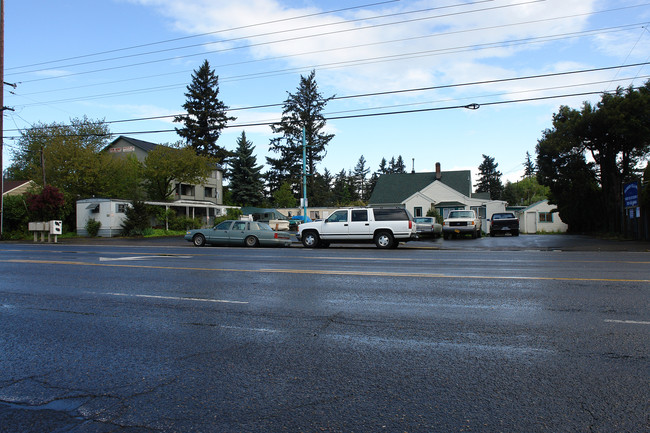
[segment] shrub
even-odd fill
[[[125,214],[126,218],[121,225],[123,236],[143,236],[146,229],[151,227],[150,224],[150,218],[152,213],[148,205],[141,201],[133,201],[131,206],[127,207]]]
[[[426,216],[429,217],[433,217],[435,218],[437,223],[442,224],[443,220],[442,216],[440,214],[434,206],[431,206],[431,207],[427,212]]]
[[[23,196],[7,196],[3,198],[3,227],[5,232],[26,232],[27,230],[29,219],[27,205]]]
[[[85,228],[87,232],[90,237],[96,237],[101,227],[101,222],[96,220],[92,218],[89,218],[85,226]]]

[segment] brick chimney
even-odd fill
[[[440,180],[441,178],[441,165],[438,161],[435,166],[436,166],[436,180]]]

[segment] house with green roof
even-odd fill
[[[465,209],[474,209],[483,221],[482,228],[487,229],[487,218],[494,213],[505,211],[506,201],[491,200],[488,193],[472,193],[471,170],[441,171],[439,162],[437,163],[435,172],[404,173],[396,174],[385,174],[380,176],[369,201],[369,206],[397,206],[404,207],[415,216],[425,216],[430,207],[435,207],[442,217],[446,218],[450,210]]]

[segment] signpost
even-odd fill
[[[625,210],[624,215],[630,222],[630,227],[632,230],[632,234],[635,239],[640,239],[639,226],[640,215],[639,198],[639,187],[638,182],[631,182],[624,185],[623,190],[624,206]]]

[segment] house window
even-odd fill
[[[194,196],[194,187],[193,185],[189,185],[181,184],[180,187],[181,195],[192,196]]]
[[[119,213],[125,213],[127,206],[127,204],[123,203],[118,203],[116,206],[116,212]]]
[[[415,207],[414,210],[415,217],[422,217],[422,207]]]
[[[214,189],[210,187],[205,187],[204,196],[207,198],[213,198],[214,194]]]
[[[485,207],[471,207],[471,209],[475,211],[479,219],[485,219],[487,218],[487,214],[486,209]]]
[[[539,212],[539,222],[542,223],[551,223],[553,222],[552,213],[550,212]]]

